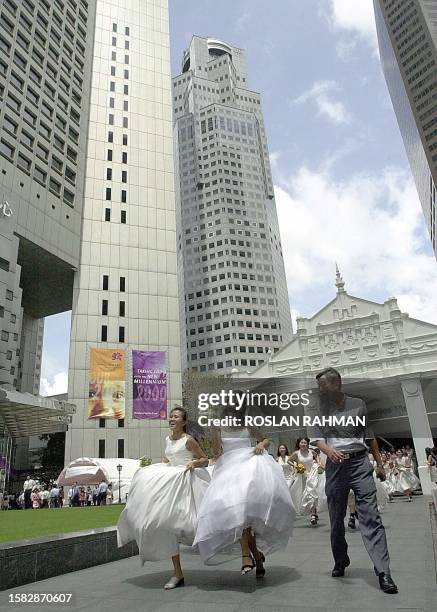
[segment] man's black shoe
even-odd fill
[[[346,567],[350,566],[350,560],[348,557],[347,559],[343,564],[335,565],[331,573],[332,577],[340,577],[344,576],[344,572]]]
[[[382,573],[380,573],[378,579],[379,577],[379,582],[381,590],[385,593],[393,594],[398,593],[398,589],[392,578],[390,574]]]

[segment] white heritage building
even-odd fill
[[[327,367],[335,367],[341,374],[346,392],[363,397],[374,420],[373,427],[376,436],[383,438],[412,438],[416,452],[423,492],[430,493],[430,476],[426,464],[425,447],[433,447],[433,436],[437,437],[437,326],[411,318],[400,310],[396,298],[389,298],[382,304],[349,295],[346,291],[342,277],[337,269],[336,283],[337,293],[334,299],[312,317],[298,317],[297,330],[293,340],[275,354],[270,354],[270,360],[251,373],[243,374],[248,379],[287,377],[287,385],[291,379],[307,383],[314,380],[317,373]],[[288,437],[278,430],[268,435],[277,443],[302,435],[302,431],[288,432]],[[275,390],[280,393],[282,386],[278,381]],[[244,377],[241,371],[237,377]]]

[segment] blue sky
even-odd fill
[[[249,86],[262,94],[264,115],[269,144],[292,313],[308,316],[313,314],[334,296],[334,273],[337,260],[349,293],[377,301],[396,295],[402,310],[411,316],[437,323],[437,264],[432,252],[397,124],[380,66],[371,0],[277,0],[270,2],[258,0],[169,0],[172,64],[172,75],[180,73],[182,51],[188,46],[193,34],[218,38],[246,50]],[[66,385],[70,315],[66,313],[46,319],[43,359],[42,392],[59,392]]]

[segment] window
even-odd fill
[[[129,43],[129,41],[125,41],[125,50],[129,50],[130,46]]]
[[[123,103],[123,109],[124,111],[128,111],[128,101],[125,100]]]
[[[14,147],[9,144],[9,143],[2,139],[1,138],[0,145],[0,154],[7,158],[8,159],[12,160],[15,151]]]
[[[103,286],[102,284],[103,290],[108,290],[109,282],[109,276],[107,275],[103,275]]]
[[[107,172],[106,177],[107,180],[112,180],[112,170],[111,168],[107,168]]]
[[[119,284],[119,288],[120,292],[125,292],[125,285],[126,287],[125,277],[120,277]]]
[[[106,422],[107,421],[103,418],[100,418],[99,421],[99,428],[105,428]]]
[[[122,171],[122,181],[123,183],[127,183],[127,171]]]
[[[114,125],[114,116],[113,114],[109,114],[109,118],[108,121],[109,125]]]
[[[128,144],[128,136],[127,134],[123,134],[123,141],[122,141],[125,146]],[[127,158],[127,153],[126,155],[126,160]],[[127,162],[128,161],[124,162],[127,163]]]
[[[116,46],[117,45],[117,41],[116,37],[112,37],[112,46]]]
[[[105,221],[109,222],[111,219],[111,210],[109,208],[105,208]]]
[[[113,23],[112,31],[115,33],[117,33],[117,24],[115,23]]]
[[[120,326],[119,329],[119,341],[120,343],[124,343],[125,341],[125,328],[124,326]]]
[[[107,327],[106,325],[102,325],[101,328],[101,340],[102,342],[106,342],[107,340]]]
[[[45,124],[41,123],[40,124],[39,129],[39,133],[45,138],[48,140],[50,140],[51,133],[51,129],[46,126]]]
[[[101,314],[104,316],[108,315],[108,299],[107,301],[106,299],[102,301],[102,309]]]
[[[110,90],[111,92],[115,92],[115,83],[116,82],[112,81],[110,83]]]
[[[128,128],[128,119],[127,117],[123,117],[123,128]]]
[[[124,85],[124,95],[128,95],[129,91],[128,93],[129,88],[128,85]]]
[[[66,165],[65,172],[65,178],[73,184],[75,184],[76,178],[76,174],[72,169],[67,166]]]
[[[112,143],[113,141],[113,132],[111,131],[109,132],[108,133],[108,142]]]
[[[74,194],[68,190],[69,189],[64,188],[63,198],[64,202],[71,206],[73,206],[74,202]]]
[[[124,63],[127,64],[129,64],[129,55],[125,55]]]
[[[19,152],[18,157],[18,161],[17,163],[19,168],[23,170],[28,173],[29,173],[31,166],[31,161]]]
[[[98,450],[98,457],[101,458],[105,458],[105,441],[104,439],[100,439],[99,441]]]
[[[127,194],[126,190],[122,190],[121,193],[121,199],[122,203],[126,203],[127,201]]]
[[[115,66],[111,66],[111,76],[115,76],[115,72],[116,70]]]
[[[124,70],[124,77],[125,79],[129,79],[129,70]]]
[[[125,423],[124,419],[118,419],[118,427],[120,428],[124,428],[125,424]]]
[[[61,191],[61,184],[51,177],[50,176],[49,187],[51,192],[58,196],[60,195]]]
[[[108,161],[112,161],[113,155],[113,151],[112,149],[108,149],[107,154],[107,159]]]
[[[127,157],[127,152],[123,152],[122,155],[122,163],[126,164],[127,163],[128,155]]]
[[[3,117],[3,128],[14,135],[16,135],[18,128],[18,124],[5,114]]]
[[[52,156],[52,168],[59,172],[60,173],[62,173],[63,169],[63,162],[61,161],[53,155]]]
[[[124,317],[125,315],[125,301],[120,301],[119,306],[119,315],[120,317]]]
[[[41,169],[37,166],[35,166],[34,171],[34,178],[39,182],[44,185],[46,184],[47,173]]]
[[[125,35],[128,36],[130,35],[130,29],[129,27],[125,27]]]
[[[107,201],[111,200],[111,195],[112,191],[111,188],[106,188],[106,199]]]
[[[123,210],[121,212],[121,222],[122,224],[126,224],[126,212],[127,211]]]
[[[124,458],[124,439],[118,439],[118,454],[118,458]]]
[[[42,143],[38,143],[36,149],[36,154],[39,158],[45,160],[43,161],[48,161],[49,153],[49,152],[45,147],[40,144]]]

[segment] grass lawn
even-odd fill
[[[78,531],[89,529],[116,525],[119,516],[124,506],[123,504],[115,504],[104,506],[52,509],[37,509],[4,511],[0,512],[0,542],[7,542],[16,540],[36,538],[42,536]]]

